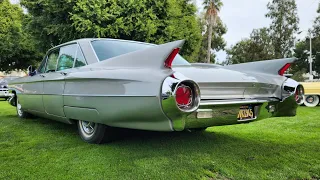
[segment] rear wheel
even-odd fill
[[[319,101],[319,96],[315,95],[305,95],[304,98],[304,104],[308,107],[314,107],[318,105],[320,100]]]
[[[78,128],[79,134],[82,140],[83,140],[86,142],[96,144],[100,144],[104,142],[108,142],[112,140],[113,140],[114,134],[113,135],[114,132],[112,128],[102,124],[92,122],[84,121],[79,120],[77,124],[78,124]]]

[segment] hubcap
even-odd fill
[[[90,135],[94,133],[95,132],[95,128],[96,124],[92,122],[82,121],[80,121],[81,125],[82,128],[84,132],[88,135]]]
[[[314,99],[314,97],[312,96],[308,96],[307,99],[308,104],[309,103],[313,103]]]
[[[23,114],[22,108],[20,103],[17,101],[17,111],[19,116],[22,116]]]

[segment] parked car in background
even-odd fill
[[[302,82],[300,83],[304,86],[305,92],[304,99],[305,100],[301,101],[300,105],[305,105],[309,107],[314,107],[318,105],[319,105],[320,99],[320,80],[316,80],[318,81],[308,82]]]
[[[184,42],[183,40],[176,41],[160,45],[132,41],[109,39],[80,39],[60,45],[49,50],[39,68],[35,72],[29,67],[29,76],[14,80],[8,86],[14,95],[9,101],[11,105],[16,106],[18,117],[25,118],[30,114],[70,124],[77,124],[80,136],[85,141],[91,143],[100,143],[104,140],[111,140],[114,136],[112,127],[159,131],[203,130],[208,127],[235,124],[279,116],[292,116],[296,115],[297,102],[302,101],[303,88],[299,83],[283,75],[295,58],[264,61],[225,66],[221,66],[210,64],[191,64],[182,57],[178,53]]]
[[[9,93],[8,86],[8,82],[19,77],[15,76],[3,76],[5,77],[1,77],[0,80],[0,98],[4,98],[6,101],[9,97],[13,96],[11,95],[13,94]]]

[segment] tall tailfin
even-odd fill
[[[289,68],[289,64],[293,63],[296,59],[297,58],[287,58],[285,59],[280,59],[270,60],[251,62],[247,63],[237,64],[232,65],[224,66],[224,68],[234,70],[245,72],[255,72],[278,75],[283,75],[284,71],[288,68]]]
[[[177,51],[177,48],[181,48],[183,45],[185,41],[183,40],[179,40],[177,41],[171,42],[164,44],[155,46],[141,50],[125,54],[118,56],[87,66],[86,65],[87,68],[96,67],[144,67],[162,69],[166,68],[167,64],[166,60],[172,58],[172,54],[176,55]]]

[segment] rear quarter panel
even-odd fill
[[[163,112],[160,103],[160,93],[163,80],[171,73],[171,70],[129,69],[98,69],[84,69],[69,74],[65,79],[64,102],[64,111],[67,117],[71,119],[91,121],[117,127],[140,129],[149,130],[168,131],[172,130],[170,122]]]

